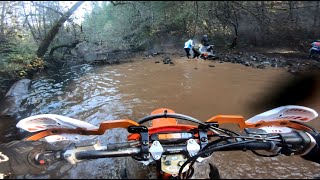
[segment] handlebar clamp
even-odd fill
[[[144,126],[129,126],[128,128],[128,132],[131,133],[138,133],[140,134],[140,138],[141,148],[140,155],[143,160],[149,160],[150,157],[149,152],[149,139],[148,128]]]

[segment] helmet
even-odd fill
[[[202,36],[205,37],[209,37],[206,35]]]

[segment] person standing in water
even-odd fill
[[[200,48],[199,44],[196,43],[192,48],[193,52],[193,56],[194,60],[195,58],[199,59],[201,54],[199,50]]]
[[[186,43],[185,41],[184,49],[189,60],[190,55],[191,57],[190,51],[194,45],[193,42],[194,41],[190,38]]]

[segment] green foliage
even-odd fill
[[[1,61],[0,66],[2,70],[3,73],[13,74],[17,78],[21,78],[26,77],[26,75],[32,71],[36,71],[41,68],[43,68],[43,62],[40,63],[35,53],[36,46],[30,39],[26,38],[22,39],[21,37],[19,41],[15,39],[11,39],[11,42],[9,42],[0,46],[0,48],[6,49],[7,53],[1,53],[0,56]]]
[[[101,40],[108,42],[108,47],[113,48],[126,47],[132,45],[137,47],[146,45],[151,41],[161,38],[161,33],[171,33],[166,29],[177,29],[175,30],[183,29],[184,16],[179,14],[175,19],[175,14],[173,11],[174,5],[178,2],[147,2],[126,2],[127,4],[114,7],[114,6],[105,2],[100,6],[95,6],[93,12],[85,18],[84,26],[87,34],[89,34],[88,39],[93,42],[97,42]]]
[[[253,42],[253,38],[257,42],[253,45],[264,45],[268,44],[272,45],[276,42],[282,43],[291,42],[286,45],[298,42],[315,34],[320,26],[320,22],[317,17],[317,13],[320,10],[318,2],[288,1],[182,1],[113,1],[114,5],[105,1],[101,5],[95,4],[92,13],[87,15],[84,22],[86,36],[89,41],[96,42],[104,41],[109,47],[115,48],[124,47],[131,45],[136,46],[149,45],[158,41],[182,40],[176,43],[181,44],[187,37],[200,37],[204,34],[208,34],[213,41],[219,43],[224,46],[234,39],[237,33],[238,39],[243,42]],[[290,10],[289,6],[294,8]]]

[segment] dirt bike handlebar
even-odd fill
[[[74,119],[58,115],[50,114],[39,115],[21,120],[16,126],[31,132],[39,132],[25,139],[36,141],[46,137],[47,142],[52,142],[64,140],[71,140],[72,144],[67,147],[57,151],[42,151],[38,153],[34,159],[40,164],[46,161],[46,157],[48,162],[55,160],[65,160],[72,164],[85,160],[104,158],[123,157],[129,156],[145,165],[156,162],[158,168],[165,173],[165,178],[169,175],[173,177],[192,177],[193,165],[196,161],[200,162],[209,157],[216,151],[243,151],[250,150],[256,155],[266,157],[273,157],[281,154],[288,155],[304,155],[312,153],[316,144],[314,137],[316,130],[306,125],[305,123],[319,116],[315,111],[307,107],[295,106],[284,106],[257,115],[247,120],[243,117],[238,115],[216,115],[204,122],[186,115],[176,113],[172,110],[165,108],[159,108],[137,121],[126,119],[104,121],[97,126]],[[95,135],[103,135],[107,130],[115,128],[126,128],[128,132],[127,141],[123,143],[109,144],[105,146],[101,146],[99,142],[92,137],[86,137],[68,136],[63,134],[77,134],[86,136]],[[228,129],[219,127],[224,124],[233,124],[244,130],[243,133],[238,133]],[[176,119],[192,122],[199,125],[193,125],[178,123]],[[270,152],[264,155],[255,150],[264,150]],[[142,125],[144,122],[152,121],[149,127]],[[44,118],[52,120],[48,123],[43,123]],[[172,160],[173,164],[168,163],[166,159]]]
[[[206,147],[197,152],[200,154],[204,152],[204,151],[209,152],[210,150],[215,151],[225,151],[248,150],[265,150],[271,152],[280,152],[279,150],[281,149],[281,154],[290,155],[303,155],[311,150],[315,145],[315,141],[310,134],[300,131],[294,131],[294,132],[283,134],[279,134],[278,138],[275,138],[272,142],[271,140],[265,141],[250,139],[251,140],[242,139],[241,141],[219,145],[211,146],[210,142]],[[71,147],[63,151],[60,151],[60,157],[56,156],[57,159],[62,160],[68,160],[72,165],[81,160],[85,160],[103,158],[117,157],[136,156],[140,154],[141,150],[140,144],[126,142],[124,143],[111,144],[106,147],[101,147],[97,149],[91,148],[92,146],[79,147],[77,148]],[[188,149],[187,145],[180,144],[175,146],[169,145],[162,145],[164,151],[163,154],[181,154],[183,153],[188,154]],[[36,161],[45,160],[46,157],[50,157],[52,160],[52,155],[48,156],[42,155],[38,155]],[[175,148],[175,152],[169,149]],[[180,148],[180,151],[176,150]],[[56,151],[55,154],[59,154]],[[196,156],[197,154],[192,155]]]
[[[129,148],[125,149],[122,149],[110,151],[108,150],[91,150],[83,151],[75,153],[75,157],[79,160],[90,159],[107,158],[112,157],[122,157],[138,155],[140,152],[140,148]],[[221,151],[225,151],[246,150],[261,150],[272,151],[275,146],[275,142],[248,142],[250,143],[242,144],[236,144],[233,146],[228,147],[218,150]],[[167,154],[172,152],[165,151],[163,154]],[[164,145],[164,149],[168,149],[169,147]]]
[[[209,157],[213,152],[220,151],[234,151],[241,150],[243,151],[250,150],[257,155],[260,155],[254,150],[264,150],[276,155],[283,154],[287,156],[292,155],[304,155],[309,152],[316,145],[316,141],[309,133],[301,131],[294,131],[290,133],[276,134],[269,134],[264,137],[258,135],[256,136],[237,136],[237,138],[233,137],[236,142],[228,142],[228,138],[223,140],[227,143],[219,144],[216,140],[212,141],[197,151],[193,151],[195,150],[193,145],[198,145],[196,140],[191,138],[185,143],[181,143],[181,141],[173,146],[174,142],[170,145],[166,144],[162,144],[163,152],[158,155],[154,155],[151,151],[155,143],[161,146],[160,142],[155,140],[152,144],[147,145],[148,155],[147,159],[145,156],[146,155],[143,151],[143,145],[139,141],[110,144],[106,146],[96,147],[93,145],[79,147],[71,146],[63,150],[50,153],[38,153],[35,158],[36,163],[41,165],[41,162],[54,162],[53,157],[58,161],[65,160],[72,164],[75,164],[83,160],[87,160],[103,158],[124,157],[130,156],[139,161],[147,162],[161,159],[162,155],[175,154],[186,155],[186,159],[180,167],[178,177],[181,177],[183,169],[189,164],[189,169],[193,169],[192,167],[196,160],[199,160],[199,157]],[[187,178],[192,176],[189,171],[186,172]],[[216,136],[222,139],[228,136]],[[199,143],[202,139],[198,139]]]

